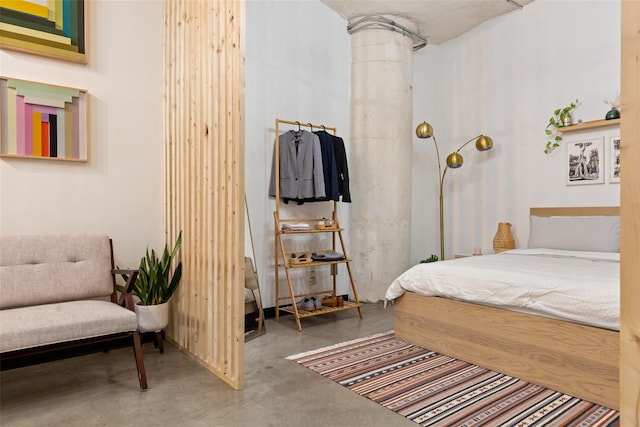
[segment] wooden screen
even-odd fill
[[[168,338],[195,359],[236,389],[243,387],[244,343],[243,332],[244,310],[243,292],[244,282],[244,1],[234,0],[172,0],[165,3],[165,188],[167,241],[174,241],[181,229],[183,233],[182,257],[183,277],[177,294],[173,296]]]
[[[640,81],[638,77],[640,73],[640,3],[636,1],[621,1],[622,45],[621,112],[621,310],[620,400],[621,414],[621,426],[640,426],[640,309],[640,267],[638,263],[640,255],[640,171],[636,166],[640,161]]]

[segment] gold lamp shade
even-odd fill
[[[493,142],[491,138],[487,136],[482,135],[477,138],[475,145],[477,150],[480,151],[485,151],[490,150],[493,146]]]
[[[433,129],[431,125],[425,122],[419,124],[416,129],[416,134],[418,138],[427,139],[425,138],[430,138],[433,134]]]
[[[454,169],[462,166],[464,161],[462,155],[458,152],[467,144],[465,143],[458,151],[452,153],[447,157],[446,162],[447,166]],[[479,151],[485,151],[490,150],[493,146],[493,142],[491,138],[487,136],[481,135],[476,139],[475,147]],[[473,141],[471,140],[466,143]]]
[[[449,168],[458,168],[462,166],[463,164],[463,156],[456,152],[454,152],[449,155],[446,160],[446,163]]]

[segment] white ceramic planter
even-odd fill
[[[137,304],[135,306],[135,311],[138,325],[138,329],[142,332],[159,332],[167,326],[169,322],[169,303],[167,302],[162,304],[146,306]]]

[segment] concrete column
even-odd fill
[[[350,168],[352,203],[350,207],[350,253],[356,287],[360,300],[370,302],[382,300],[387,287],[398,275],[409,267],[410,254],[411,176],[412,138],[414,125],[412,121],[412,40],[408,37],[388,29],[368,28],[351,33],[352,56],[351,73],[351,103]],[[412,31],[416,30],[415,24],[403,18],[388,16],[392,20]]]

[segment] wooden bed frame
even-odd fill
[[[396,301],[394,310],[395,322],[395,334],[397,338],[444,354],[614,409],[619,409],[619,332],[524,314],[501,309],[437,297],[429,297],[407,292]],[[595,207],[591,208],[531,208],[531,214],[539,216],[560,216],[619,215],[619,207]]]

